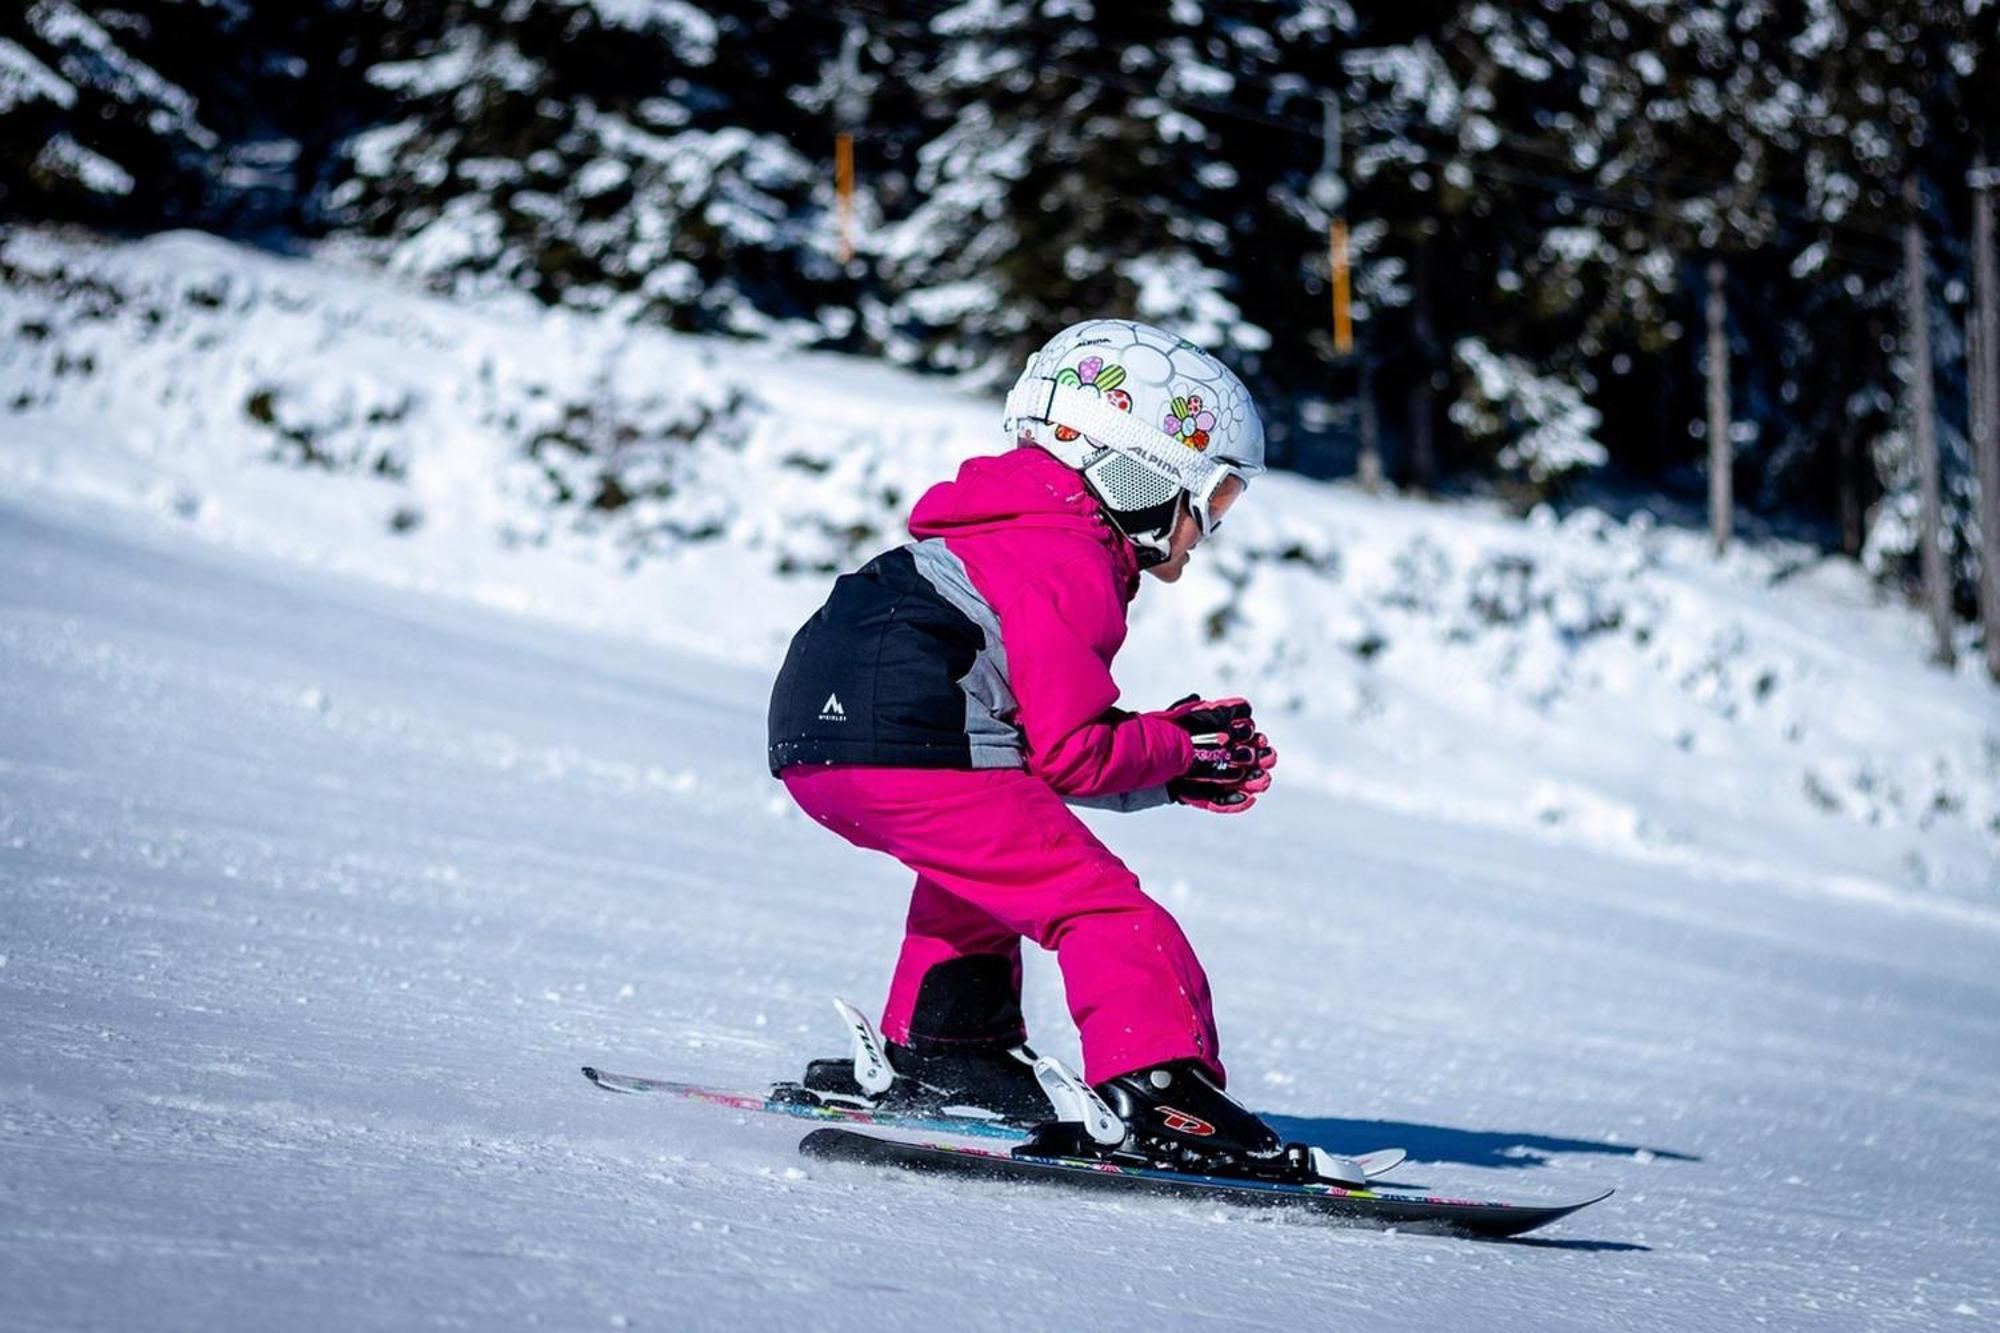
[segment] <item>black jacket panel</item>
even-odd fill
[[[926,579],[908,547],[889,551],[837,580],[827,602],[795,635],[775,685],[769,709],[769,766],[774,774],[793,764],[855,764],[901,767],[975,768],[968,728],[966,679],[986,642],[985,632]]]

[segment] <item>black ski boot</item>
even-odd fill
[[[922,979],[911,1018],[909,1044],[885,1042],[869,1020],[845,1001],[834,1002],[853,1043],[853,1057],[810,1061],[802,1084],[780,1086],[773,1094],[920,1116],[963,1114],[1026,1128],[1053,1119],[1053,1107],[1035,1078],[1033,1052],[1020,1042],[1024,1027],[1018,999],[1018,957],[975,953],[931,966]],[[862,1086],[863,1078],[880,1090],[872,1093]]]
[[[869,1021],[845,1001],[835,1001],[857,1052],[852,1059],[812,1060],[802,1083],[803,1094],[821,1102],[847,1104],[913,1115],[968,1114],[1026,1128],[1053,1119],[1053,1107],[1035,1079],[1033,1052],[1020,1042],[1024,1027],[1018,999],[1018,957],[975,953],[931,966],[923,976],[910,1021],[909,1045],[883,1041]],[[884,1063],[893,1076],[886,1088],[872,1094],[861,1086],[861,1069],[879,1075]]]
[[[1256,1115],[1228,1096],[1198,1061],[1180,1060],[1125,1074],[1095,1085],[1094,1091],[1125,1125],[1125,1140],[1113,1146],[1093,1145],[1074,1121],[1043,1127],[1027,1150],[1089,1156],[1193,1174],[1296,1182],[1317,1179],[1310,1149],[1286,1143]]]
[[[852,1059],[823,1059],[810,1061],[801,1087],[825,1101],[919,1115],[959,1114],[1029,1127],[1052,1118],[1051,1105],[1034,1078],[1034,1053],[1024,1045],[921,1043],[913,1047],[887,1041],[884,1048],[896,1078],[881,1094],[869,1094],[857,1083]]]

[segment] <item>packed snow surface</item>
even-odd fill
[[[1144,592],[1120,675],[1139,707],[1200,687],[1250,693],[1282,753],[1274,793],[1238,820],[1174,810],[1092,819],[1184,924],[1212,974],[1233,1088],[1293,1136],[1337,1149],[1409,1148],[1392,1182],[1462,1196],[1611,1199],[1519,1244],[1378,1233],[1212,1207],[1022,1191],[804,1163],[796,1123],[590,1089],[580,1063],[751,1089],[841,1047],[826,997],[880,998],[899,933],[903,875],[797,816],[762,767],[763,706],[774,653],[840,566],[885,541],[920,486],[994,441],[991,402],[857,364],[646,334],[523,307],[447,306],[361,275],[180,236],[112,250],[19,231],[0,241],[0,1238],[0,1323],[9,1328],[874,1327],[1927,1328],[2000,1319],[2000,888],[1994,874],[2000,729],[1990,686],[1924,666],[1919,626],[1843,566],[1777,547],[1710,562],[1695,535],[1588,514],[1517,524],[1486,508],[1380,500],[1278,477],[1261,481],[1181,587]],[[1028,1011],[1041,1047],[1074,1058],[1055,967],[1030,958]],[[623,502],[592,507],[609,456]]]

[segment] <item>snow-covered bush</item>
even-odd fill
[[[449,304],[323,264],[283,261],[187,234],[106,249],[19,229],[0,237],[0,485],[38,485],[141,505],[214,535],[569,615],[581,609],[616,624],[767,661],[838,573],[902,538],[908,506],[966,455],[1000,448],[997,403],[868,363],[661,333],[511,298]],[[1878,604],[1858,569],[1780,544],[1746,547],[1718,565],[1700,534],[1586,510],[1508,521],[1489,503],[1406,503],[1277,475],[1261,478],[1172,594],[1142,593],[1119,680],[1139,705],[1209,684],[1247,694],[1284,729],[1287,781],[1355,798],[1599,839],[1622,854],[1728,860],[1775,822],[1875,859],[1878,874],[1963,890],[2000,853],[2000,739],[1986,686],[1929,671],[1910,615]],[[1522,790],[1523,763],[1547,779]]]
[[[240,252],[190,236],[166,237],[141,253],[59,245],[33,232],[13,232],[0,241],[0,284],[10,337],[0,341],[8,410],[17,416],[114,411],[133,433],[178,454],[191,440],[224,473],[265,463],[347,476],[379,491],[372,507],[402,533],[439,518],[474,521],[508,544],[602,543],[625,561],[671,555],[688,543],[735,542],[756,569],[829,571],[848,565],[900,528],[899,512],[950,457],[949,440],[924,414],[817,392],[811,380],[718,369],[704,343],[632,334],[618,321],[516,309],[497,320],[399,300],[384,304],[300,269],[239,263]],[[203,484],[189,477],[175,491],[199,496]]]

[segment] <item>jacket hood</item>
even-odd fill
[[[955,479],[936,484],[922,496],[912,510],[908,526],[914,538],[946,538],[1034,528],[1074,532],[1101,544],[1111,555],[1127,601],[1137,592],[1138,561],[1128,539],[1113,526],[1080,474],[1039,447],[1024,444],[1005,454],[970,459],[963,463]]]

